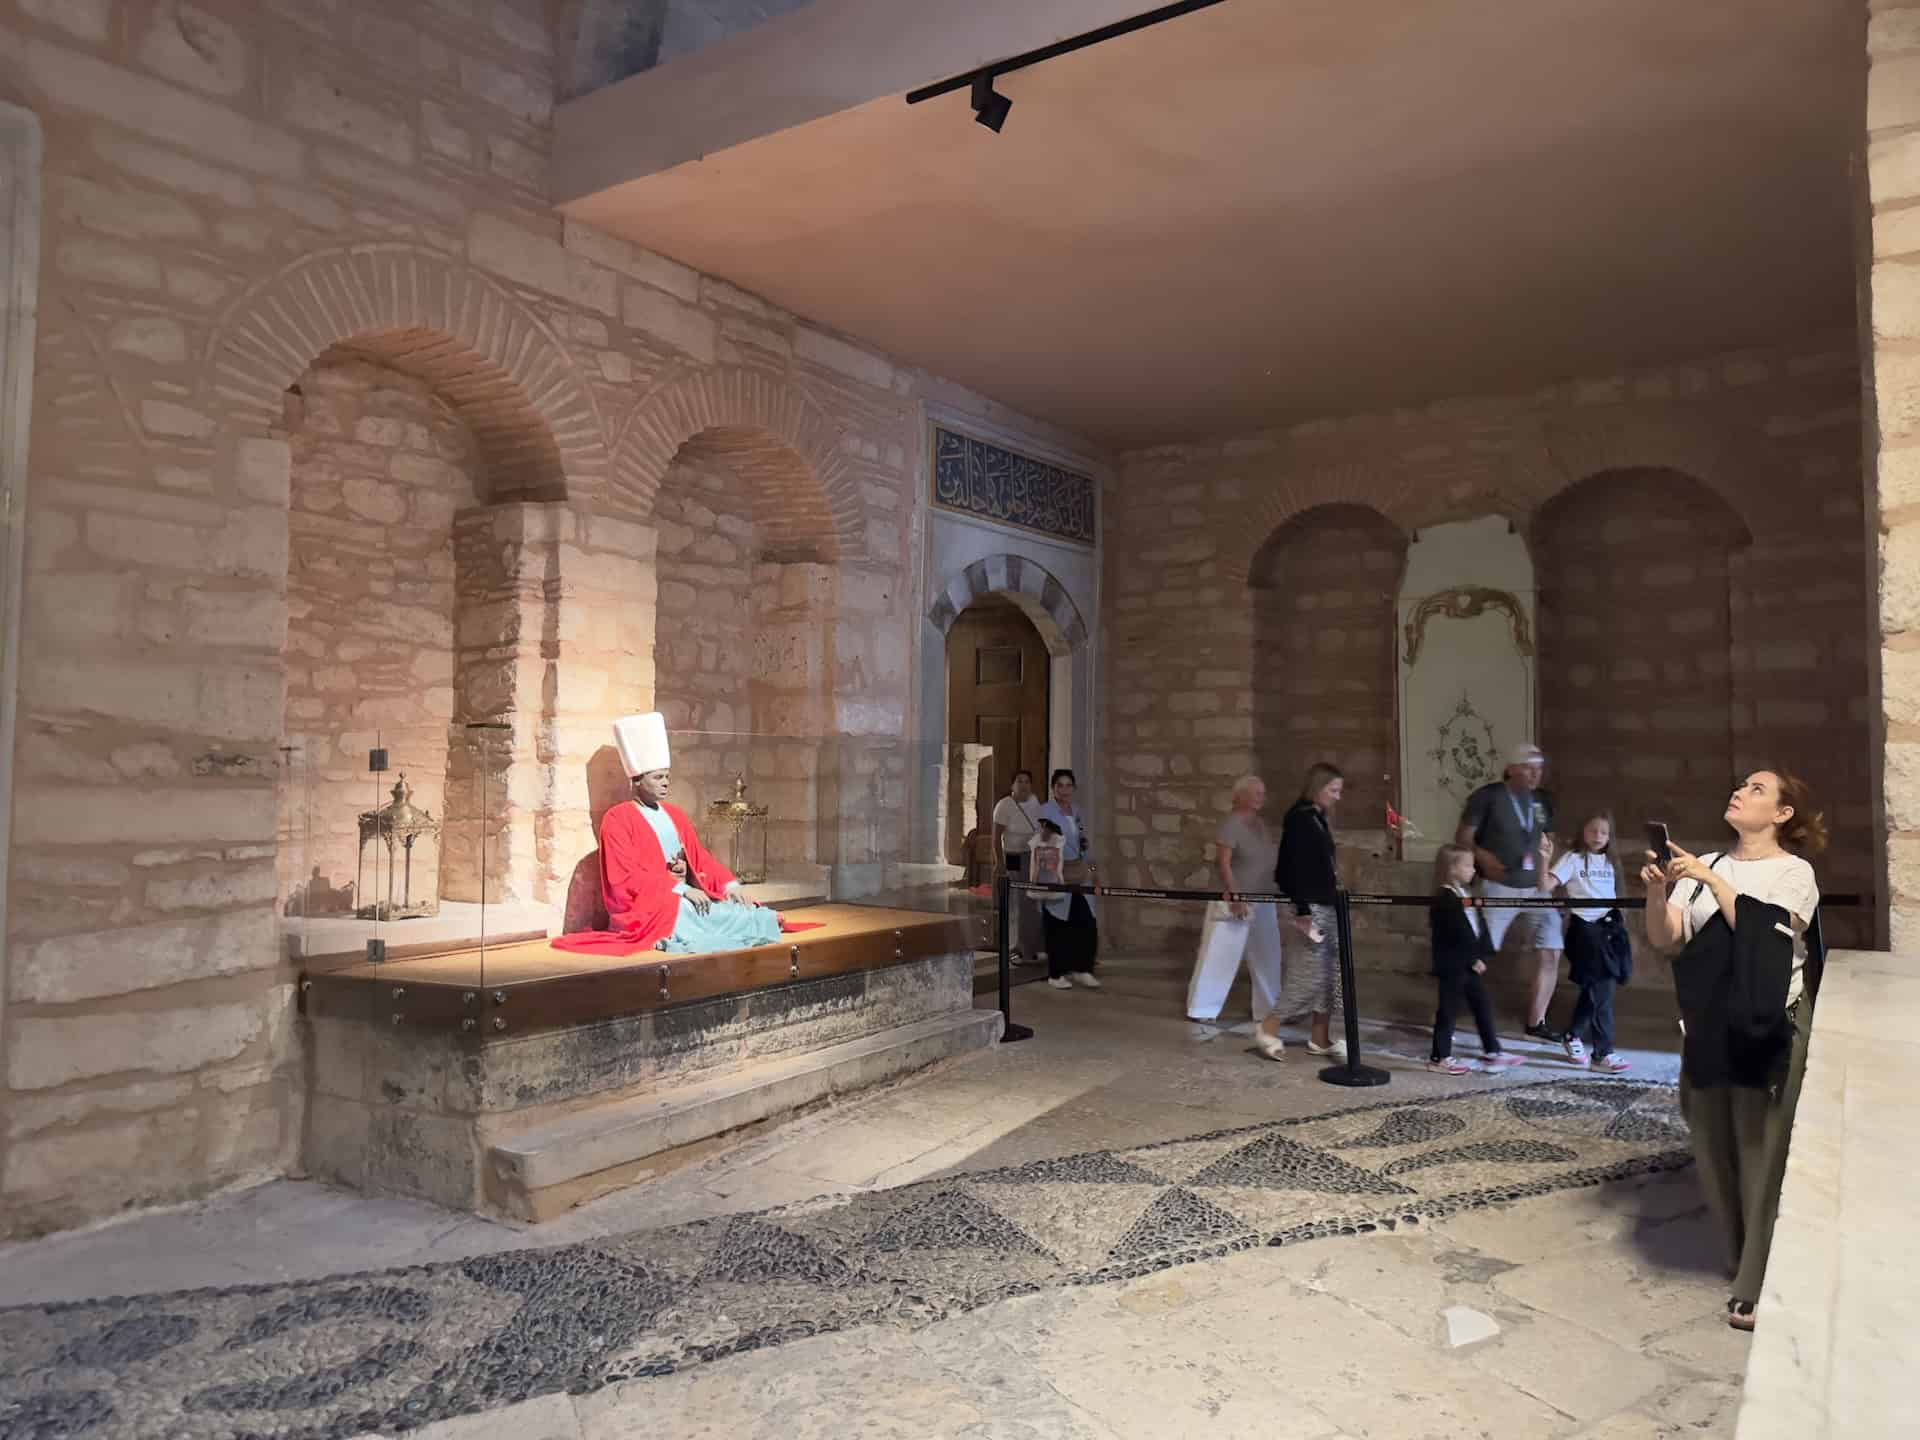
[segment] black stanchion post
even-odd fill
[[[1002,866],[996,876],[996,891],[999,1004],[1003,1017],[1002,1044],[1031,1038],[1034,1032],[1031,1028],[1015,1024],[1011,1018],[1011,959],[1012,907],[1016,894],[1011,888],[1009,872]]]
[[[1319,1073],[1319,1079],[1325,1083],[1352,1088],[1385,1086],[1390,1082],[1390,1073],[1383,1069],[1365,1066],[1360,1063],[1360,1052],[1356,977],[1353,956],[1351,909],[1347,892],[1340,888],[1335,895],[1336,930],[1340,964],[1340,980],[1345,1022],[1346,1063],[1325,1067]]]

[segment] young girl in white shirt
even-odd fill
[[[1588,899],[1609,901],[1620,893],[1612,851],[1614,827],[1610,813],[1598,811],[1585,819],[1577,842],[1544,874],[1542,888],[1560,899],[1571,902],[1565,945],[1572,981],[1581,991],[1564,1043],[1569,1060],[1613,1075],[1629,1069],[1629,1064],[1614,1049],[1613,1004],[1616,986],[1626,983],[1631,973],[1631,945],[1620,911],[1609,903],[1581,906],[1577,902]],[[1593,1047],[1590,1062],[1585,1040],[1590,1039]]]

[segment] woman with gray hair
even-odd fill
[[[1185,1011],[1189,1019],[1206,1025],[1216,1021],[1245,958],[1252,983],[1252,1019],[1262,1022],[1276,1005],[1281,980],[1282,950],[1277,907],[1271,903],[1251,904],[1239,898],[1208,903]],[[1274,871],[1279,851],[1278,841],[1260,813],[1266,802],[1266,786],[1258,776],[1246,775],[1236,782],[1231,795],[1231,809],[1216,831],[1214,850],[1220,889],[1230,896],[1248,887],[1260,887]]]

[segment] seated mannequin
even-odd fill
[[[565,935],[552,942],[561,949],[622,953],[651,948],[676,954],[739,949],[773,942],[784,928],[778,916],[745,896],[733,874],[701,844],[687,813],[665,801],[671,782],[670,756],[664,719],[658,712],[622,718],[614,727],[616,744],[633,783],[634,799],[609,811],[602,822],[600,841],[602,888],[609,930]]]

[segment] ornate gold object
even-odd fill
[[[711,824],[725,827],[728,833],[727,865],[742,884],[764,883],[767,878],[767,822],[770,808],[748,801],[744,776],[736,774],[732,800],[715,800],[708,806],[708,819]]]
[[[1404,634],[1405,664],[1410,667],[1416,662],[1424,640],[1426,627],[1431,620],[1443,615],[1450,618],[1467,619],[1478,617],[1490,608],[1504,611],[1510,620],[1516,651],[1523,656],[1532,656],[1534,647],[1526,614],[1520,601],[1508,592],[1485,587],[1459,587],[1430,595],[1421,600],[1406,624]]]
[[[381,850],[375,849],[373,864],[375,893],[371,903],[359,906],[355,912],[357,918],[387,921],[436,915],[439,909],[438,884],[433,885],[428,896],[416,902],[411,895],[411,875],[415,846],[423,837],[432,841],[437,862],[441,822],[428,811],[411,805],[411,791],[403,772],[391,790],[391,804],[358,815],[360,858],[355,895],[365,895],[366,850],[371,842],[385,848],[385,884],[382,890]],[[397,900],[394,893],[396,877],[401,881]]]

